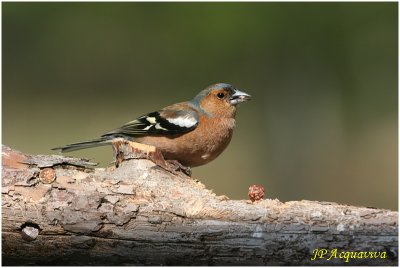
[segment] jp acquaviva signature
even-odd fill
[[[386,253],[385,251],[379,252],[381,251],[338,251],[338,249],[315,249],[312,251],[312,255],[311,260],[314,261],[320,259],[324,259],[328,261],[332,259],[338,259],[336,258],[344,259],[345,262],[349,262],[349,259],[367,259],[365,258],[375,259],[379,258],[384,259],[386,258]]]

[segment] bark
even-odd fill
[[[324,202],[302,200],[283,203],[277,200],[268,199],[252,202],[245,200],[230,200],[225,196],[217,196],[200,182],[175,169],[155,150],[134,150],[121,143],[115,149],[118,167],[98,168],[86,160],[52,155],[28,155],[3,146],[2,159],[2,249],[3,265],[255,265],[398,265],[398,213],[394,211]],[[378,257],[350,258],[346,263],[345,253],[340,257],[342,252],[380,252]],[[327,254],[311,261],[316,249],[327,250]]]

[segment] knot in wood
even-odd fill
[[[56,174],[54,170],[55,169],[49,168],[45,168],[40,171],[39,176],[40,181],[45,184],[49,184],[53,182],[56,178]]]
[[[33,226],[26,226],[22,228],[21,234],[22,238],[26,241],[32,241],[36,239],[38,237],[39,233],[39,229]]]

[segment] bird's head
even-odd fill
[[[251,99],[250,95],[237,89],[229,84],[221,83],[211,85],[199,93],[192,101],[192,103],[198,106],[207,113],[213,116],[220,117],[234,117],[236,110],[236,105],[242,102],[247,101]]]

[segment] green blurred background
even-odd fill
[[[397,139],[398,3],[131,3],[6,3],[2,2],[3,55],[2,128],[3,144],[33,154],[50,154],[53,147],[96,137],[138,116],[173,103],[190,99],[204,87],[217,82],[228,82],[252,95],[254,100],[239,107],[236,130],[230,146],[218,159],[205,166],[194,169],[194,176],[216,192],[237,199],[247,199],[248,185],[261,183],[266,189],[266,197],[284,201],[306,199],[397,209],[398,186],[397,175]],[[111,147],[106,147],[71,153],[70,155],[90,158],[106,166],[112,161]]]

